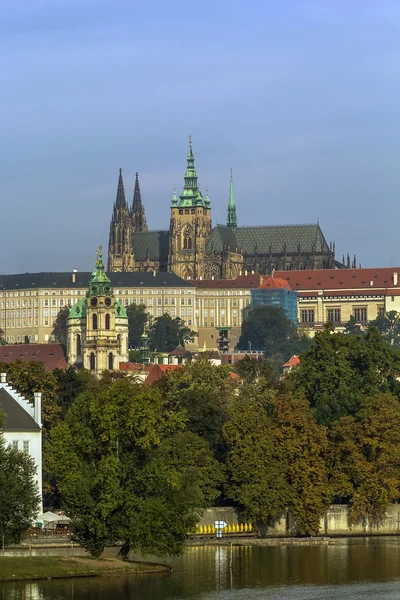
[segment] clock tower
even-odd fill
[[[100,245],[96,259],[96,265],[89,282],[89,287],[85,298],[81,300],[71,308],[67,322],[68,363],[71,365],[82,366],[98,377],[104,370],[119,370],[120,362],[128,362],[128,320],[126,311],[116,299],[110,280],[105,272],[102,254],[102,249]]]

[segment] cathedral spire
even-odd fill
[[[144,208],[143,204],[142,204],[140,187],[138,174],[136,171],[136,175],[131,214],[132,218],[133,232],[140,232],[147,231],[147,225]]]
[[[234,197],[234,192],[233,179],[232,170],[231,168],[230,181],[230,187],[228,207],[227,216],[227,226],[233,228],[237,228],[237,218],[236,207]]]
[[[119,175],[117,191],[116,202],[116,207],[119,208],[126,207],[127,205],[125,197],[125,196],[122,173],[122,169],[120,167],[119,171]]]
[[[137,210],[141,210],[142,208],[141,194],[139,182],[138,174],[136,171],[136,175],[135,184],[133,198],[132,210],[134,211]]]

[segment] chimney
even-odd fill
[[[72,282],[75,283],[76,281],[76,277],[77,269],[73,269],[72,276]]]
[[[159,358],[156,354],[156,356],[154,356],[153,364],[158,364],[159,360]]]
[[[173,358],[172,356],[172,360],[171,364],[176,365],[178,365],[178,358],[174,356]]]
[[[162,362],[163,360],[162,364],[164,365],[167,365],[168,363],[168,357],[163,357]]]
[[[42,427],[41,416],[41,400],[42,394],[39,392],[35,392],[34,395],[34,418],[38,425]]]
[[[398,285],[398,274],[399,273],[395,272],[393,274],[393,285],[396,286]]]
[[[7,378],[6,373],[2,373],[0,374],[1,382],[2,384],[6,384],[7,382]]]
[[[373,287],[374,283],[374,281],[372,280],[370,280],[370,286]]]
[[[245,270],[244,273],[245,276],[247,276],[247,270]]]

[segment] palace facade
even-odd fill
[[[178,198],[175,191],[171,201],[169,229],[148,231],[137,173],[132,205],[128,205],[125,195],[122,173],[120,169],[117,191],[110,226],[108,256],[108,271],[138,271],[171,272],[185,279],[231,279],[239,276],[246,270],[268,275],[274,270],[332,269],[344,267],[335,258],[334,244],[328,244],[318,223],[301,225],[265,226],[240,226],[237,217],[233,181],[231,172],[226,224],[212,227],[211,202],[207,190],[204,198],[199,186],[191,140],[190,142],[183,188]]]

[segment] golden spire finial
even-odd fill
[[[99,256],[102,257],[102,245],[100,245],[99,248]]]

